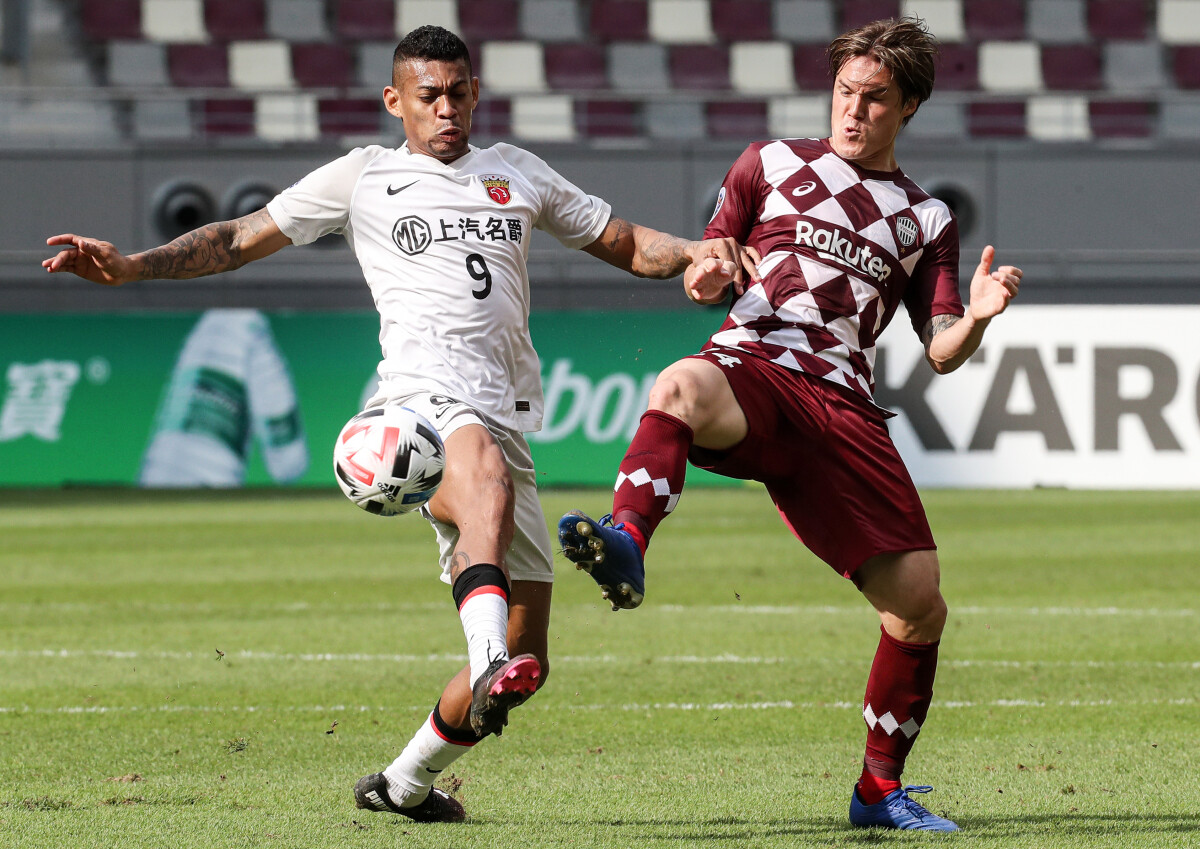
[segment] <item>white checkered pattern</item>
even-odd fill
[[[735,302],[725,323],[710,339],[709,347],[736,347],[796,370],[827,378],[871,399],[877,336],[887,325],[903,299],[919,328],[936,313],[963,314],[958,291],[958,232],[948,208],[898,171],[887,173],[864,171],[835,155],[825,141],[788,139],[754,144],[734,164],[724,182],[726,198],[706,230],[706,237],[730,236],[757,248],[764,259],[760,267],[762,279]]]
[[[877,726],[882,727],[887,735],[891,736],[898,730],[902,732],[910,740],[920,732],[920,725],[911,717],[903,723],[898,723],[893,714],[889,711],[877,717],[871,705],[867,704],[863,712],[864,718],[870,730],[874,730]]]
[[[665,478],[653,478],[646,468],[642,467],[629,474],[619,471],[613,492],[619,491],[622,485],[627,482],[636,487],[651,485],[656,496],[667,497],[667,502],[664,511],[667,515],[674,510],[680,498],[682,493],[675,493],[671,491],[669,481]]]

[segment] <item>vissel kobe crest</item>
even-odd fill
[[[512,197],[510,189],[510,182],[509,178],[500,176],[482,176],[481,180],[489,197],[498,204],[505,205],[511,201]]]

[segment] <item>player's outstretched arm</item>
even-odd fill
[[[951,315],[933,316],[923,329],[922,335],[927,359],[936,372],[944,374],[955,370],[975,352],[982,340],[986,327],[994,317],[1005,311],[1009,303],[1018,293],[1023,274],[1022,270],[1013,266],[1001,266],[993,271],[991,265],[995,256],[995,248],[990,245],[983,249],[982,257],[971,282],[970,301],[963,318]]]
[[[292,242],[280,230],[265,208],[237,219],[209,224],[187,233],[168,244],[129,256],[122,255],[111,243],[72,234],[62,234],[46,239],[49,246],[67,246],[55,256],[43,261],[42,265],[49,273],[68,272],[93,282],[114,286],[133,281],[149,279],[185,279],[228,271],[273,253]]]
[[[584,248],[586,252],[637,276],[668,279],[682,274],[688,266],[710,258],[732,263],[735,270],[733,280],[739,294],[742,290],[743,271],[758,280],[755,258],[733,239],[713,239],[701,241],[689,241],[614,217],[612,217],[599,238]]]

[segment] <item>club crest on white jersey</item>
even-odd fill
[[[499,205],[506,205],[511,201],[512,197],[510,186],[510,178],[498,175],[487,175],[480,178],[486,190],[488,196]]]

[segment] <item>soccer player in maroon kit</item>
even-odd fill
[[[965,310],[958,291],[959,233],[949,209],[900,172],[894,154],[897,134],[932,92],[937,45],[920,20],[906,18],[871,23],[834,39],[827,52],[834,84],[830,138],[753,143],[730,168],[705,236],[734,238],[760,257],[759,282],[736,283],[734,263],[710,259],[688,268],[684,281],[693,300],[710,304],[723,298],[731,282],[736,290],[728,318],[699,353],[675,363],[659,374],[640,426],[619,469],[612,514],[596,522],[577,510],[561,519],[558,532],[565,555],[591,573],[614,609],[638,607],[644,595],[644,554],[654,530],[680,499],[687,462],[725,476],[763,481],[784,522],[807,547],[855,585],[880,614],[881,637],[867,683],[863,713],[868,729],[863,772],[851,796],[850,822],[857,826],[954,831],[955,823],[931,813],[908,795],[932,788],[902,786],[900,774],[931,703],[939,642],[947,616],[935,544],[918,494],[887,431],[888,412],[872,402],[875,341],[903,302],[931,367],[940,375],[956,369],[978,348],[986,327],[1018,292],[1022,271],[1010,265],[991,270],[995,250],[988,245],[971,280],[969,305]]]

